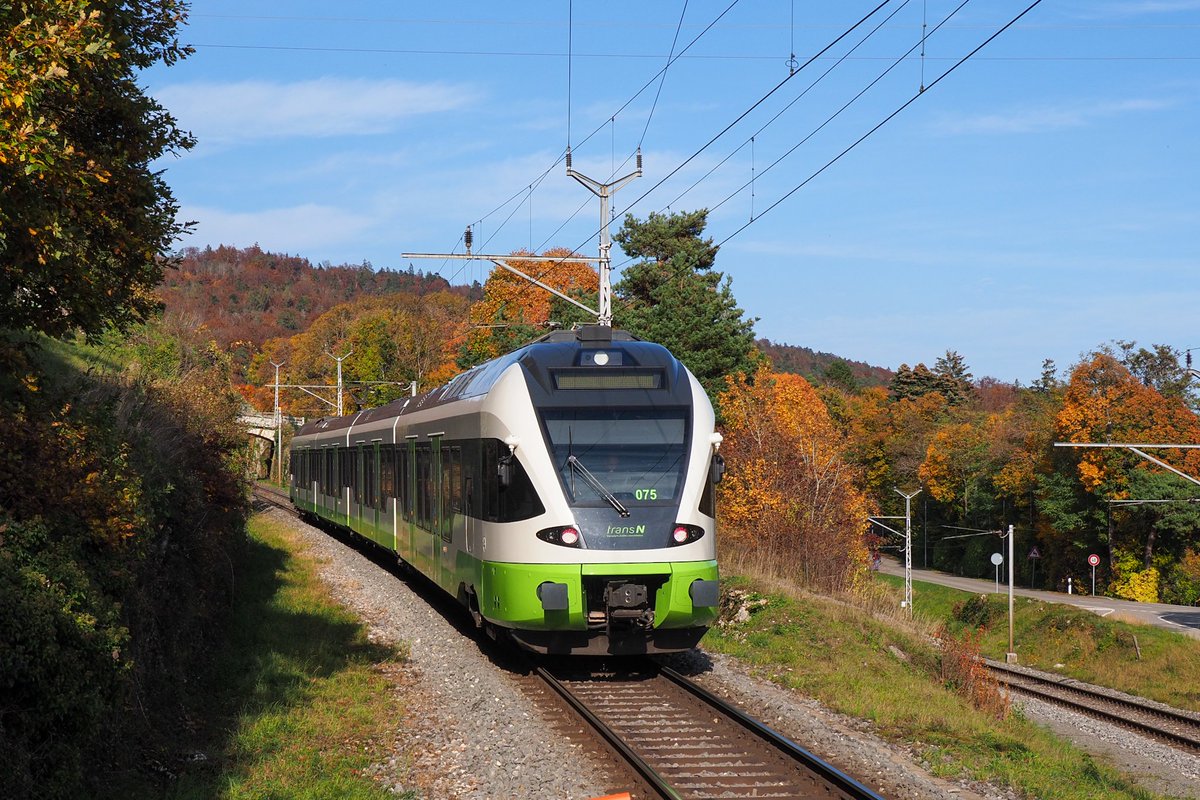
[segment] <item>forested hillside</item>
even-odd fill
[[[449,292],[478,300],[479,287],[452,286],[442,277],[429,272],[376,270],[370,264],[350,265],[311,264],[306,258],[266,252],[255,246],[243,248],[223,246],[183,249],[175,267],[168,269],[158,293],[170,313],[194,327],[205,326],[210,337],[222,348],[233,346],[235,361],[244,362],[252,352],[268,340],[306,330],[316,318],[336,305],[363,297],[402,293],[419,296],[435,292]]]
[[[761,352],[768,357],[778,371],[800,375],[814,382],[830,382],[840,384],[847,388],[881,386],[887,385],[893,377],[892,370],[845,358],[834,354],[816,351],[806,347],[771,342],[767,339],[758,339],[755,344]]]

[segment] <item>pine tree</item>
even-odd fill
[[[947,350],[944,355],[935,362],[933,373],[935,377],[935,390],[941,392],[951,406],[962,405],[969,401],[973,395],[972,375],[967,366],[963,357],[955,351]]]
[[[644,222],[628,214],[621,229],[613,238],[630,257],[645,259],[626,268],[614,291],[618,301],[614,303],[616,323],[638,337],[664,345],[692,371],[713,400],[726,386],[724,377],[738,373],[752,374],[760,357],[754,347],[754,319],[747,319],[733,296],[730,279],[712,269],[717,251],[710,238],[702,238],[708,211],[702,210],[669,214],[651,213]]]

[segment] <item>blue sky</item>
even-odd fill
[[[603,180],[632,168],[628,159],[641,143],[645,175],[616,194],[617,227],[624,214],[711,207],[708,233],[722,244],[717,263],[762,336],[884,366],[933,362],[949,348],[962,353],[975,375],[1030,382],[1048,357],[1065,369],[1084,353],[1113,338],[1200,348],[1200,0],[1047,0],[943,79],[937,78],[1025,9],[1030,0],[893,0],[816,59],[808,62],[882,2],[770,0],[456,2],[437,4],[350,0],[340,3],[195,0],[183,37],[197,52],[179,64],[146,72],[143,82],[200,140],[193,152],[161,162],[186,218],[200,223],[183,245],[252,244],[321,261],[407,268],[401,252],[462,252],[461,231],[474,222],[477,253],[561,246],[596,252],[598,201],[566,176],[561,156],[569,140],[576,170]],[[414,265],[459,282],[485,279],[489,265],[425,260]],[[919,93],[915,101],[825,170],[827,163]],[[668,58],[693,43],[658,77]]]

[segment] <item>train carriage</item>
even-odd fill
[[[717,616],[718,594],[713,487],[723,471],[712,408],[697,380],[666,349],[604,326],[558,332],[464,373],[431,392],[345,417],[319,419],[304,426],[291,442],[291,499],[302,514],[349,530],[389,550],[466,605],[479,625],[539,652],[585,654],[667,652],[693,647]]]

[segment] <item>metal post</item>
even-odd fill
[[[905,597],[904,604],[909,616],[912,617],[912,559],[911,536],[911,499],[919,494],[921,490],[908,494],[894,488],[896,492],[905,498],[905,591]]]
[[[1017,663],[1017,657],[1014,646],[1014,599],[1013,594],[1015,541],[1014,526],[1010,523],[1007,534],[1009,539],[1008,556],[1009,560],[1008,567],[1008,574],[1009,636],[1009,644],[1006,659],[1007,663]]]
[[[276,467],[275,472],[277,473],[276,482],[282,485],[282,435],[281,412],[279,401],[279,370],[284,363],[269,362],[275,367],[273,423],[276,431],[276,446],[275,457]]]
[[[326,350],[326,355],[334,359],[337,363],[337,384],[336,389],[337,393],[336,404],[337,416],[341,417],[343,414],[343,394],[342,361],[354,353],[352,349],[341,357],[334,356]]]
[[[636,158],[637,167],[635,171],[608,183],[601,183],[572,169],[570,149],[566,155],[567,175],[573,178],[600,198],[600,210],[601,220],[598,267],[599,272],[598,325],[612,327],[611,282],[611,248],[609,200],[612,194],[632,180],[642,175],[642,155],[639,147]]]

